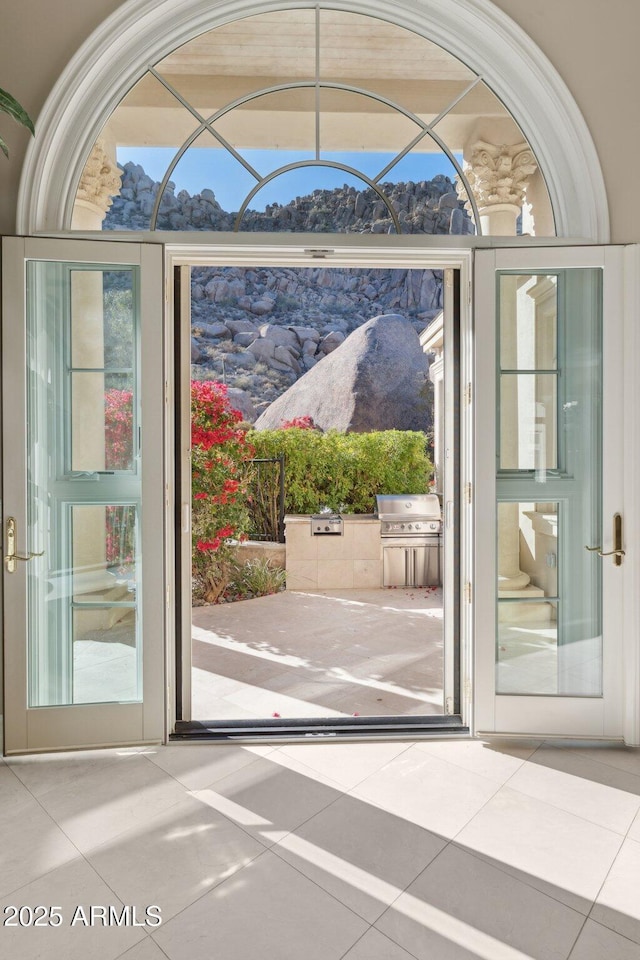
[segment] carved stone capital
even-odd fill
[[[523,142],[512,146],[491,144],[479,140],[471,148],[469,158],[465,164],[465,175],[473,192],[479,210],[499,204],[509,204],[520,207],[523,203],[529,179],[537,169],[537,164],[529,145]]]
[[[101,211],[103,218],[111,205],[113,197],[118,195],[121,188],[122,174],[116,163],[106,151],[104,142],[98,138],[88,159],[80,179],[76,199],[92,206]]]

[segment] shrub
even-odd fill
[[[230,406],[225,385],[211,381],[191,382],[191,435],[193,575],[197,594],[207,602],[215,602],[223,595],[234,573],[234,543],[245,538],[249,520],[246,500],[247,478],[245,465],[253,456],[253,449],[247,441],[245,432],[238,426],[242,418],[241,414]]]
[[[235,567],[228,589],[230,595],[229,599],[248,599],[277,593],[284,589],[286,577],[285,571],[281,568],[272,566],[266,558],[255,558]]]
[[[370,513],[375,510],[377,494],[420,493],[428,491],[433,468],[426,451],[426,435],[420,432],[391,430],[367,433],[340,433],[332,431],[323,434],[315,430],[292,427],[286,430],[252,431],[246,436],[258,457],[285,456],[285,512],[304,514],[317,512],[320,507],[327,506],[336,511],[351,513]]]

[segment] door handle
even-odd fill
[[[22,561],[27,562],[35,557],[42,556],[44,552],[36,553],[30,552],[25,556],[21,555],[16,552],[16,544],[17,538],[15,518],[9,517],[6,523],[6,533],[7,553],[4,558],[6,569],[8,573],[15,573],[17,569],[17,561]]]
[[[596,552],[598,556],[603,557],[614,556],[613,562],[615,566],[621,566],[622,562],[622,558],[626,555],[622,545],[622,517],[620,513],[615,513],[613,519],[613,539],[614,549],[610,551],[603,551],[601,546],[590,547],[586,545],[585,549],[590,552]]]

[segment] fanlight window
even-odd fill
[[[189,41],[149,69],[114,110],[98,138],[79,182],[72,224],[74,228],[115,230],[406,233],[438,234],[517,233],[554,234],[553,217],[544,179],[521,128],[479,75],[435,43],[386,21],[319,7],[262,14],[229,23]]]

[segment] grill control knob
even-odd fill
[[[329,533],[330,529],[329,525],[325,525],[325,528],[324,528],[327,533],[328,531]]]
[[[412,530],[413,528],[413,526],[410,522],[408,525],[408,530]]]

